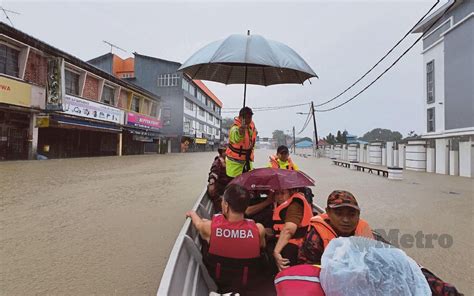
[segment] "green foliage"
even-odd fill
[[[397,131],[392,131],[388,129],[376,128],[364,134],[360,139],[368,142],[375,141],[400,141],[403,137],[401,133]]]

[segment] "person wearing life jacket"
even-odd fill
[[[275,237],[277,240],[273,252],[276,264],[279,270],[292,266],[297,264],[298,250],[303,242],[310,224],[310,220],[313,215],[311,206],[307,201],[303,193],[298,192],[296,189],[289,190],[283,190],[275,191],[273,197],[276,203],[273,215],[273,228]]]
[[[263,226],[251,220],[244,218],[244,213],[248,205],[250,197],[249,192],[244,188],[236,184],[230,184],[225,191],[221,205],[222,209],[222,214],[218,214],[213,216],[212,220],[203,219],[197,215],[194,211],[190,211],[185,215],[191,218],[202,239],[206,241],[209,247],[207,253],[204,257],[204,261],[211,276],[217,284],[219,293],[238,292],[244,294],[256,286],[256,275],[259,274],[260,258],[261,249],[265,247],[265,231]]]
[[[234,118],[234,123],[229,132],[229,141],[226,153],[226,172],[228,176],[234,178],[245,172],[249,171],[253,168],[254,154],[254,148],[257,135],[257,131],[252,120],[253,112],[249,107],[243,107],[239,113],[239,117]]]
[[[289,155],[289,150],[287,146],[283,145],[282,145],[277,148],[277,154],[275,155],[270,156],[270,161],[268,165],[268,167],[284,169],[293,170],[299,170],[298,166],[294,163]]]
[[[326,213],[318,215],[312,218],[310,222],[310,228],[299,251],[298,260],[299,263],[315,264],[320,264],[322,254],[331,240],[337,237],[359,236],[374,239],[372,230],[367,222],[360,218],[360,209],[357,201],[353,194],[347,191],[339,190],[335,190],[329,196],[327,202]]]
[[[221,212],[221,204],[222,196],[228,183],[232,180],[226,173],[226,166],[225,162],[227,145],[220,145],[218,148],[218,156],[216,156],[213,162],[208,176],[208,180],[207,193],[213,204],[215,212]]]
[[[300,264],[302,265],[297,265],[281,270],[276,276],[274,280],[276,291],[278,296],[291,296],[295,295],[302,296],[324,296],[325,294],[320,281],[320,275],[321,267],[318,265]]]

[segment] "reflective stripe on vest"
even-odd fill
[[[320,281],[320,268],[321,267],[307,264],[301,264],[286,268],[279,272],[275,277],[274,283],[278,296],[291,296],[295,295],[304,296],[323,296],[324,294]]]
[[[253,120],[245,131],[244,137],[241,142],[237,143],[231,143],[229,138],[229,143],[226,152],[227,157],[232,158],[230,159],[245,161],[248,154],[251,162],[254,160],[254,154],[253,150],[256,140],[257,132],[254,125]],[[240,118],[235,117],[233,126],[241,127],[242,125]]]
[[[324,220],[330,219],[326,213],[315,216],[310,221],[311,226],[315,228],[322,240],[324,245],[324,249],[326,248],[330,241],[338,236],[334,229]],[[359,222],[355,230],[354,235],[355,236],[365,237],[373,239],[373,234],[371,229],[367,222],[363,219],[359,219]]]
[[[272,168],[278,168],[283,169],[294,170],[294,165],[290,156],[288,159],[288,164],[286,168],[284,167],[280,167],[280,165],[278,161],[278,157],[276,155],[272,155],[271,157],[270,155],[270,163]]]
[[[275,279],[274,283],[277,284],[283,281],[289,280],[293,280],[306,281],[319,283],[320,281],[319,277],[307,276],[285,276]]]
[[[281,212],[288,207],[292,203],[294,199],[300,200],[303,204],[303,216],[301,221],[299,225],[297,225],[297,229],[295,233],[289,242],[299,246],[302,244],[312,217],[313,215],[311,206],[308,202],[303,194],[299,192],[292,195],[289,199],[281,204],[275,208],[273,215],[273,221],[274,223],[273,228],[275,232],[277,238],[284,227],[284,220],[281,216]]]

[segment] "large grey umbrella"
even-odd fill
[[[259,35],[244,35],[234,34],[225,39],[213,42],[202,48],[190,57],[179,69],[194,79],[207,80],[219,82],[226,84],[244,84],[244,107],[246,96],[246,85],[250,84],[267,86],[277,84],[303,84],[304,81],[312,77],[318,77],[308,64],[292,49],[286,45],[276,41],[268,40]]]

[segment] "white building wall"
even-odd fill
[[[447,139],[437,139],[435,140],[436,144],[436,173],[441,174],[448,174],[449,166],[449,151],[448,146],[449,140]]]
[[[474,158],[473,156],[474,150],[472,146],[474,143],[471,141],[468,141],[464,142],[460,142],[459,145],[459,175],[465,177],[474,177],[472,173],[474,166],[473,161],[474,163]]]
[[[450,175],[457,176],[459,175],[459,152],[457,151],[450,151],[449,153],[450,161],[449,159],[450,171]]]
[[[427,133],[427,109],[433,107],[435,108],[435,133],[439,133],[445,131],[445,119],[444,106],[445,100],[444,96],[445,92],[444,61],[444,42],[442,41],[423,52],[423,99],[425,110],[423,114],[424,124],[424,134],[428,135],[431,133]],[[435,99],[434,103],[427,104],[427,90],[426,64],[431,61],[434,60],[435,84]]]

